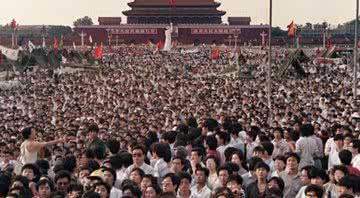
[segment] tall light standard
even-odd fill
[[[322,25],[323,29],[323,47],[325,50],[326,46],[326,37],[327,29],[328,25],[327,22],[324,21]]]
[[[269,42],[268,40],[269,45],[268,56],[268,62],[267,79],[267,98],[268,102],[269,120],[268,120],[270,127],[271,125],[272,120],[271,109],[271,72],[271,65],[272,57],[271,59],[272,47],[271,39],[272,37],[272,0],[270,0],[270,4],[269,21],[269,28],[268,32],[269,36]]]
[[[353,91],[354,99],[355,105],[356,103],[357,104],[355,98],[356,100],[357,94],[357,83],[358,59],[358,31],[359,13],[359,0],[356,0],[356,14],[355,27],[355,31],[354,48],[354,70]],[[358,110],[358,106],[357,105],[354,107]]]

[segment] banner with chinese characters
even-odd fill
[[[233,30],[232,29],[222,28],[192,28],[191,30],[191,34],[231,34],[234,32],[232,32]]]
[[[122,29],[113,29],[112,28],[111,33],[115,35],[118,34],[158,34],[157,29],[153,28],[124,28]]]

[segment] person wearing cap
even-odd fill
[[[20,159],[22,164],[35,163],[38,157],[38,152],[43,148],[47,146],[54,145],[59,143],[64,142],[64,139],[59,139],[47,142],[42,142],[36,141],[36,131],[31,127],[27,127],[29,128],[24,128],[22,131],[22,135],[25,140],[21,145],[20,147],[21,151],[21,159]]]

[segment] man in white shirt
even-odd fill
[[[328,166],[328,170],[330,170],[333,166],[337,165],[341,165],[341,163],[338,153],[343,149],[344,141],[344,136],[340,134],[338,134],[334,136],[334,142],[336,146],[335,149],[331,149],[331,151],[329,155]]]
[[[354,140],[353,139],[352,146],[352,151],[353,157],[352,162],[352,166],[360,170],[360,140],[358,139]]]
[[[195,171],[195,186],[191,188],[191,197],[194,198],[201,198],[210,197],[211,193],[211,191],[206,184],[207,179],[209,175],[209,170],[206,168],[202,167],[198,167]]]
[[[128,167],[125,172],[128,179],[133,168],[139,168],[143,170],[145,174],[154,174],[154,169],[149,165],[144,162],[145,156],[145,148],[142,146],[138,145],[134,147],[132,151],[133,164]]]

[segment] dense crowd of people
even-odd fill
[[[24,87],[0,91],[0,197],[13,198],[24,197],[55,198],[66,197],[72,198],[81,197],[119,198],[123,197],[148,198],[163,197],[192,198],[252,198],[278,197],[293,198],[318,197],[337,198],[358,197],[360,193],[360,116],[357,112],[356,101],[351,88],[351,65],[324,64],[316,65],[311,61],[301,64],[308,75],[304,78],[297,78],[295,70],[290,67],[284,78],[276,78],[276,71],[285,63],[290,53],[287,49],[275,48],[273,57],[271,109],[268,105],[266,90],[267,55],[264,50],[244,48],[238,51],[242,54],[239,66],[250,71],[255,79],[239,79],[237,72],[226,74],[232,54],[230,48],[221,47],[220,54],[215,61],[208,60],[215,47],[201,46],[195,51],[177,50],[173,53],[152,53],[147,46],[118,47],[103,57],[104,66],[99,69],[53,75],[46,70],[15,75]],[[312,61],[316,54],[310,52],[309,56]]]

